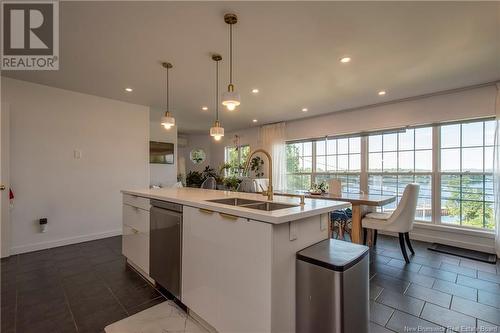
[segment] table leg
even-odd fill
[[[353,244],[354,243],[362,244],[363,242],[362,230],[361,217],[362,219],[361,212],[361,206],[356,204],[352,204],[352,231],[351,236]]]

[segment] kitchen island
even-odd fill
[[[186,188],[176,189],[162,189],[130,190],[123,191],[124,215],[124,253],[133,266],[140,268],[143,274],[148,275],[149,266],[145,257],[147,251],[142,249],[142,265],[138,265],[129,255],[135,256],[130,250],[126,250],[127,239],[142,232],[128,233],[125,227],[135,223],[128,206],[139,205],[138,211],[147,207],[149,202],[156,200],[182,205],[181,293],[179,298],[193,316],[200,319],[219,332],[295,332],[295,256],[296,252],[328,237],[328,212],[349,207],[348,203],[335,201],[306,199],[302,206],[298,198],[277,197],[270,203],[262,195],[256,194]],[[149,246],[149,236],[145,234],[142,245],[135,244],[132,248]]]

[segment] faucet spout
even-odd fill
[[[252,158],[255,154],[260,153],[264,154],[267,158],[269,163],[268,173],[269,177],[269,183],[267,191],[263,191],[262,193],[263,195],[267,195],[268,200],[271,201],[273,200],[273,191],[272,164],[272,158],[270,154],[266,150],[262,149],[257,149],[252,152],[249,155],[245,163],[244,169],[244,173],[245,175],[248,171],[250,164],[250,162]]]

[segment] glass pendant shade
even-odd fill
[[[232,91],[227,91],[222,94],[222,105],[224,105],[227,109],[231,111],[235,110],[235,108],[241,104],[240,99],[240,95],[238,92]]]
[[[168,110],[163,117],[162,115],[161,121],[161,125],[167,130],[175,126],[175,118],[171,116],[170,112]]]
[[[214,124],[214,126],[210,128],[210,136],[214,137],[214,139],[219,142],[224,135],[224,128],[220,126],[220,122],[219,121],[215,121]]]

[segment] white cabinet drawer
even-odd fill
[[[128,194],[123,194],[123,203],[132,206],[146,210],[150,211],[150,199],[137,196]]]
[[[137,207],[128,205],[129,204],[123,204],[123,224],[128,226],[134,228],[140,232],[149,234],[150,228],[150,212]]]
[[[149,275],[149,232],[147,233],[141,232],[136,229],[124,224],[123,226],[122,249],[123,254],[127,259],[131,261]]]

